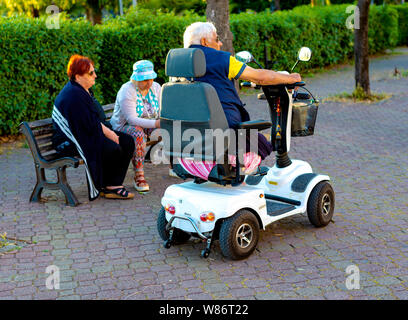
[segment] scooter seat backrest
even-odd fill
[[[228,132],[228,123],[216,91],[210,84],[193,80],[194,78],[203,76],[206,71],[206,60],[202,50],[195,48],[188,48],[184,49],[173,49],[169,51],[166,60],[166,76],[180,78],[176,81],[165,83],[162,88],[160,121],[161,131],[163,138],[165,155],[177,158],[187,158],[197,160],[210,160],[215,161],[224,155],[228,148],[228,138],[222,135],[214,136],[214,129],[218,132]],[[215,141],[221,137],[223,150],[219,148],[220,141]]]
[[[191,78],[204,76],[206,72],[206,62],[204,53],[202,50],[194,48],[178,48],[176,49],[171,49],[168,53],[166,58],[165,71],[167,76],[172,77],[178,77]]]

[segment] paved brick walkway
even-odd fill
[[[335,222],[322,229],[316,229],[309,223],[306,215],[294,216],[270,225],[262,232],[258,247],[252,256],[243,261],[230,261],[223,258],[217,242],[208,260],[198,257],[204,243],[190,240],[187,244],[164,249],[156,230],[156,216],[160,206],[160,199],[166,187],[180,180],[168,176],[167,166],[147,164],[146,174],[153,191],[145,195],[137,195],[132,201],[115,201],[103,199],[88,203],[84,169],[68,169],[68,180],[82,204],[75,208],[65,207],[62,193],[48,191],[43,193],[49,200],[42,204],[29,203],[28,199],[35,181],[32,159],[27,148],[8,149],[4,144],[0,160],[0,233],[7,232],[8,236],[27,241],[17,253],[10,253],[0,256],[0,299],[289,299],[408,299],[408,153],[407,149],[408,133],[408,78],[396,80],[387,75],[398,61],[407,70],[407,55],[376,59],[372,64],[381,66],[388,63],[390,67],[384,69],[383,76],[372,82],[373,90],[394,92],[393,97],[386,101],[369,105],[328,102],[320,105],[315,136],[293,139],[291,157],[308,161],[316,171],[330,175],[336,194]],[[347,69],[331,74],[321,74],[309,80],[309,88],[323,96],[348,90],[335,82],[353,85],[352,70]],[[265,101],[259,101],[252,95],[243,97],[254,119],[265,118]],[[46,286],[46,268],[50,265],[59,266],[61,281],[59,290],[49,290]],[[351,265],[358,266],[360,274],[360,290],[346,290],[346,268]],[[124,184],[131,188],[130,171]],[[265,163],[272,166],[275,158],[271,157]]]

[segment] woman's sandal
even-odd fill
[[[106,190],[107,189],[103,187],[103,189],[102,187],[99,193],[100,198],[101,197],[105,197]]]
[[[107,189],[105,188],[103,192],[103,196],[108,199],[132,199],[134,198],[134,194],[129,192],[123,187],[119,188],[111,189]]]
[[[144,173],[137,173],[136,171],[134,179],[134,185],[135,189],[139,192],[145,192],[149,191],[149,186],[144,177]]]

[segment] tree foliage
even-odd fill
[[[138,5],[140,8],[149,9],[154,11],[159,10],[166,12],[173,12],[178,15],[183,13],[186,11],[192,11],[200,15],[204,15],[206,7],[206,0],[191,0],[187,1],[183,0],[138,0]]]
[[[56,0],[52,1],[46,0],[0,0],[0,4],[3,4],[7,11],[9,15],[16,13],[23,14],[27,14],[34,17],[38,17],[41,13],[45,13],[46,8],[50,5],[54,5],[58,6],[62,10],[67,10],[77,5],[84,5],[85,0]]]
[[[73,9],[80,7],[84,9],[88,20],[94,24],[102,22],[102,9],[109,7],[117,8],[117,0],[55,0],[51,1],[47,0],[0,0],[0,6],[2,5],[6,8],[9,15],[17,14],[24,14],[35,17],[46,14],[46,8],[51,5],[55,5],[62,11],[67,11],[69,12]]]

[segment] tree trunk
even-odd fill
[[[355,29],[354,34],[355,37],[354,41],[355,61],[355,84],[356,88],[361,87],[364,91],[367,96],[371,95],[370,89],[369,72],[369,63],[368,30],[368,26],[369,10],[370,0],[358,0],[359,16],[359,29]]]
[[[206,15],[207,21],[214,23],[217,30],[218,35],[223,45],[221,50],[230,52],[234,55],[233,40],[233,35],[230,30],[229,17],[229,0],[207,0]]]
[[[275,12],[277,10],[281,10],[280,5],[280,0],[275,0]]]
[[[330,3],[331,5],[330,0],[311,0],[311,7],[326,5],[330,5]]]
[[[207,0],[206,15],[207,21],[212,22],[216,27],[219,38],[223,44],[221,50],[230,52],[233,56],[235,54],[233,44],[233,35],[230,30],[229,17],[229,0]],[[237,80],[235,80],[234,83],[236,89],[239,93],[239,85]]]
[[[86,3],[86,14],[87,18],[93,25],[98,24],[102,24],[102,9],[99,0],[87,0]]]
[[[32,7],[32,14],[33,18],[38,18],[39,16],[39,10],[36,8]]]

